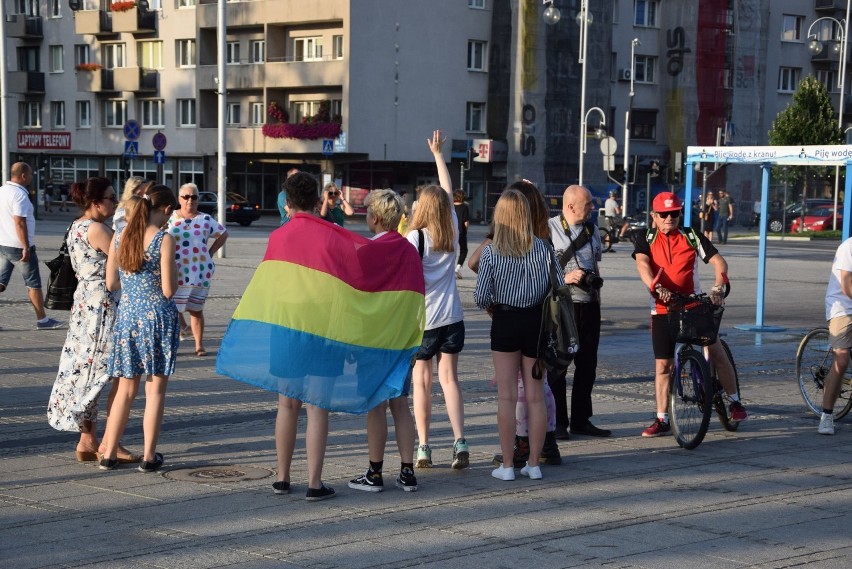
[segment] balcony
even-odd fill
[[[277,0],[252,0],[254,1],[227,2],[226,9],[226,15],[229,28],[234,27],[257,26],[262,22],[326,22],[330,20],[342,21],[348,15],[350,2],[343,0],[326,0],[322,2],[281,2]],[[196,22],[197,28],[217,28],[218,0],[197,0],[196,11]]]
[[[259,126],[247,126],[227,127],[225,131],[228,152],[239,153],[290,153],[302,155],[307,154],[314,154],[319,157],[322,151],[322,140],[306,140],[266,138],[263,134]],[[217,129],[210,127],[200,127],[198,131],[196,150],[201,153],[212,155],[217,152]]]
[[[94,71],[79,71],[76,73],[77,77],[77,90],[81,92],[106,93],[113,93],[117,91],[114,87],[114,78],[113,69],[101,69]]]
[[[325,60],[306,62],[280,62],[268,61],[264,64],[243,64],[226,66],[227,81],[226,90],[290,87],[319,87],[326,89],[330,86],[343,86],[347,67],[345,60]],[[216,65],[202,65],[197,67],[196,81],[199,89],[217,89],[214,80],[218,72]]]
[[[831,11],[838,10],[846,8],[846,0],[815,0],[815,10],[826,10]]]
[[[8,85],[8,91],[13,93],[42,94],[45,92],[45,73],[41,72],[27,71],[15,71],[7,73]]]
[[[82,35],[102,35],[113,34],[112,25],[112,13],[102,10],[81,10],[74,13],[75,23],[75,33]]]
[[[157,70],[134,67],[113,68],[114,80],[113,85],[116,91],[143,93],[154,93],[158,91],[158,85],[159,73]]]
[[[112,31],[116,33],[125,32],[135,34],[144,34],[156,32],[156,27],[157,16],[156,12],[150,11],[144,11],[137,9],[125,10],[127,11],[112,12]]]
[[[264,65],[258,64],[239,64],[237,65],[227,65],[226,69],[227,83],[225,88],[229,90],[242,89],[259,89],[265,86],[265,80],[266,70]],[[197,86],[201,89],[217,89],[217,83],[213,80],[218,74],[218,69],[216,65],[205,65],[197,67],[196,76]]]
[[[43,29],[42,27],[43,21],[41,17],[26,16],[21,14],[16,15],[7,16],[7,36],[10,38],[17,38],[25,40],[39,40],[43,39]]]

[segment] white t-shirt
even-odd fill
[[[605,205],[605,217],[614,217],[619,214],[616,212],[619,208],[618,202],[613,198],[611,197],[606,200]]]
[[[825,297],[826,320],[845,315],[852,315],[852,299],[842,292],[840,277],[841,279],[840,271],[852,272],[852,238],[848,238],[837,249],[833,263]]]
[[[24,217],[27,221],[27,230],[29,246],[35,245],[35,227],[34,208],[30,201],[28,192],[22,185],[9,181],[0,188],[0,246],[12,247],[22,249],[23,245],[19,239],[13,217]]]
[[[452,216],[454,231],[454,252],[437,252],[432,250],[432,240],[428,229],[423,228],[424,242],[423,267],[424,271],[425,289],[426,321],[425,330],[430,330],[449,325],[463,320],[463,309],[456,281],[455,268],[455,261],[458,248],[458,223],[456,214],[453,209]],[[417,249],[419,244],[419,235],[417,230],[411,230],[405,238]]]

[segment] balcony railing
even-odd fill
[[[112,29],[112,13],[102,10],[81,10],[74,13],[75,23],[75,33],[82,35],[88,34],[91,35],[101,35],[114,33]]]
[[[30,39],[43,39],[43,22],[41,17],[18,14],[19,15],[12,15],[7,17],[7,36],[11,38]]]
[[[83,92],[106,93],[112,93],[117,91],[114,86],[114,78],[113,69],[100,69],[93,71],[78,71],[76,74],[78,91]]]
[[[16,71],[12,72],[8,72],[8,91],[15,93],[28,93],[32,94],[45,92],[45,73],[41,72],[27,71]]]
[[[135,9],[118,12],[112,12],[112,31],[117,33],[120,32],[125,32],[137,34],[144,33],[152,33],[156,31],[157,13],[152,11],[143,11]]]
[[[157,70],[134,67],[126,67],[122,68],[115,68],[112,70],[114,74],[114,86],[116,91],[131,92],[145,92],[149,93],[158,91],[158,85],[159,73]]]

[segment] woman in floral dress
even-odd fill
[[[204,320],[203,309],[215,269],[212,255],[224,245],[228,237],[226,229],[216,220],[208,214],[198,212],[198,187],[192,183],[182,185],[178,193],[180,209],[175,211],[169,221],[168,232],[174,237],[176,244],[176,260],[178,267],[178,290],[173,299],[181,315],[181,337],[187,336],[191,333],[194,338],[196,355],[202,357],[207,355],[203,345]],[[183,314],[186,310],[190,316],[190,327],[185,326]],[[208,248],[207,243],[212,237],[213,241]]]
[[[177,205],[172,189],[158,184],[145,192],[130,214],[126,228],[113,237],[106,272],[107,289],[114,291],[121,288],[122,294],[115,325],[112,350],[107,372],[118,379],[119,387],[108,418],[105,437],[107,443],[98,466],[103,470],[113,470],[118,464],[116,443],[124,432],[142,376],[146,376],[145,386],[146,396],[143,422],[144,454],[138,470],[147,473],[157,471],[163,465],[164,458],[156,449],[163,416],[167,382],[174,369],[179,339],[178,313],[172,298],[177,289],[174,239],[163,229]]]
[[[58,373],[50,398],[47,413],[49,425],[58,430],[81,432],[76,451],[77,461],[94,461],[101,447],[97,439],[96,423],[100,393],[111,378],[107,372],[107,362],[110,351],[117,296],[107,290],[105,280],[105,269],[113,231],[103,222],[115,213],[117,198],[111,182],[104,178],[95,177],[71,186],[71,197],[84,213],[69,226],[67,245],[72,264],[79,281],[74,297],[66,340],[61,354]],[[119,447],[117,458],[123,462],[138,462],[141,458]],[[108,402],[112,400],[116,385],[114,381]]]

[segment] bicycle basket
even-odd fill
[[[722,317],[724,310],[723,306],[703,302],[688,306],[671,307],[668,313],[668,320],[670,331],[678,343],[687,343],[705,346],[713,344],[717,339]]]

